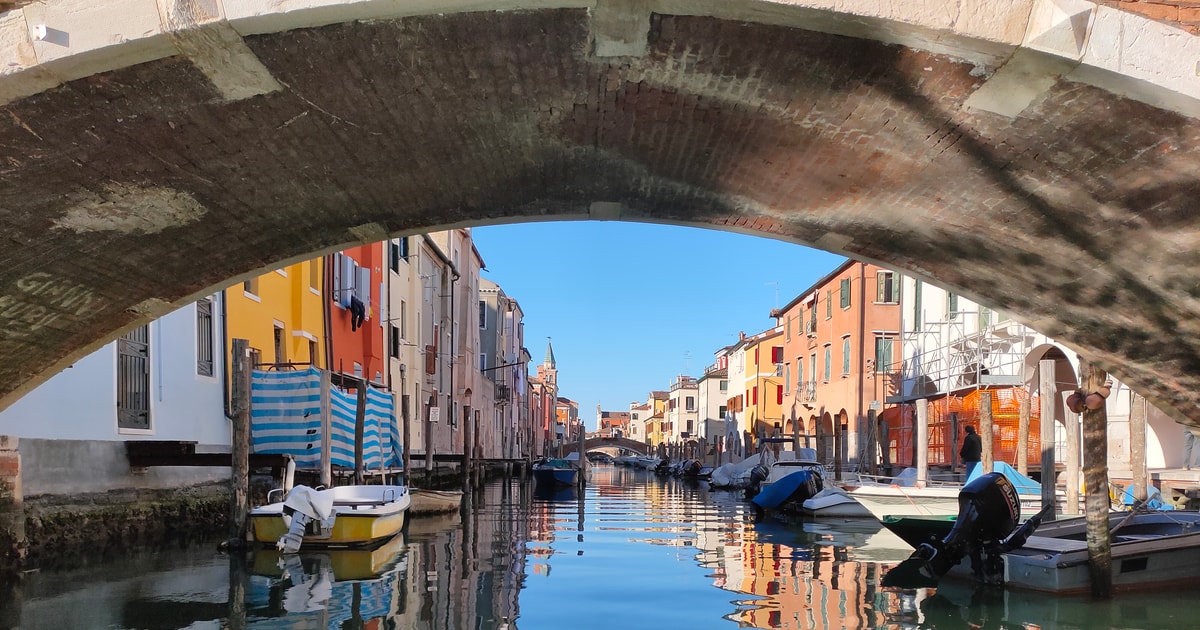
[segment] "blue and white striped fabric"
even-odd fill
[[[252,386],[252,449],[256,453],[289,454],[295,458],[298,466],[314,467],[320,465],[321,431],[320,408],[320,371],[314,367],[304,371],[288,372],[255,371]],[[402,447],[394,414],[391,394],[368,387],[364,419],[363,460],[366,470],[400,466]],[[331,459],[334,466],[354,468],[357,393],[334,388],[331,392]]]
[[[320,376],[318,370],[310,369],[305,371],[273,372],[255,370],[252,377],[251,402],[251,448],[254,453],[284,454],[292,455],[298,466],[316,467],[320,462],[321,441]]]

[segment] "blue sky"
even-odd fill
[[[737,341],[739,330],[751,335],[775,325],[769,311],[788,302],[844,261],[844,257],[775,240],[705,229],[622,222],[578,221],[522,224],[473,228],[474,240],[487,268],[482,275],[499,284],[507,295],[518,300],[525,315],[525,344],[537,365],[544,359],[548,338],[553,346],[559,374],[560,395],[575,400],[588,427],[594,429],[596,404],[609,411],[627,411],[631,401],[645,401],[652,390],[666,390],[677,374],[699,376],[714,360],[714,352]]]

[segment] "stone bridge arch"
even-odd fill
[[[1100,363],[1184,422],[1200,425],[1199,215],[1191,209],[1200,187],[1197,59],[1200,45],[1188,24],[1162,23],[1114,8],[1140,3],[958,0],[917,3],[831,3],[826,0],[588,0],[389,2],[365,0],[168,0],[114,5],[83,0],[14,1],[0,16],[0,321],[0,408],[116,335],[214,290],[282,264],[358,243],[449,227],[551,219],[648,221],[745,232],[819,248],[906,271],[1006,311]]]
[[[647,455],[650,451],[649,447],[644,443],[622,437],[594,437],[585,439],[584,444],[584,449],[585,453],[592,450],[600,448],[616,448],[625,450],[635,452],[641,455]],[[563,453],[565,454],[577,452],[579,446],[577,442],[568,442],[563,444]]]

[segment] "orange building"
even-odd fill
[[[329,280],[331,289],[327,303],[330,345],[330,368],[333,372],[360,377],[378,385],[386,385],[387,367],[384,350],[385,328],[380,309],[385,264],[383,242],[346,249],[328,257]]]
[[[784,433],[804,436],[806,444],[817,449],[819,457],[826,463],[848,464],[865,461],[872,467],[877,460],[877,428],[867,421],[870,411],[878,412],[893,386],[885,376],[898,355],[901,322],[899,274],[868,263],[848,260],[783,307],[771,313],[783,330],[783,399]]]

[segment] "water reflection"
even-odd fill
[[[1124,595],[1110,603],[995,591],[977,591],[965,583],[945,582],[939,590],[899,591],[879,587],[883,573],[910,554],[908,547],[872,520],[774,521],[757,522],[741,495],[629,468],[601,465],[586,487],[537,492],[527,480],[495,480],[465,498],[463,513],[413,519],[402,535],[375,550],[310,552],[285,557],[269,549],[231,556],[217,552],[214,541],[192,541],[165,548],[136,550],[116,557],[76,558],[74,563],[29,574],[10,594],[0,594],[0,628],[375,628],[525,630],[570,626],[574,630],[622,628],[848,628],[941,630],[948,628],[1106,628],[1116,625],[1133,630],[1196,627],[1177,597],[1169,594]]]

